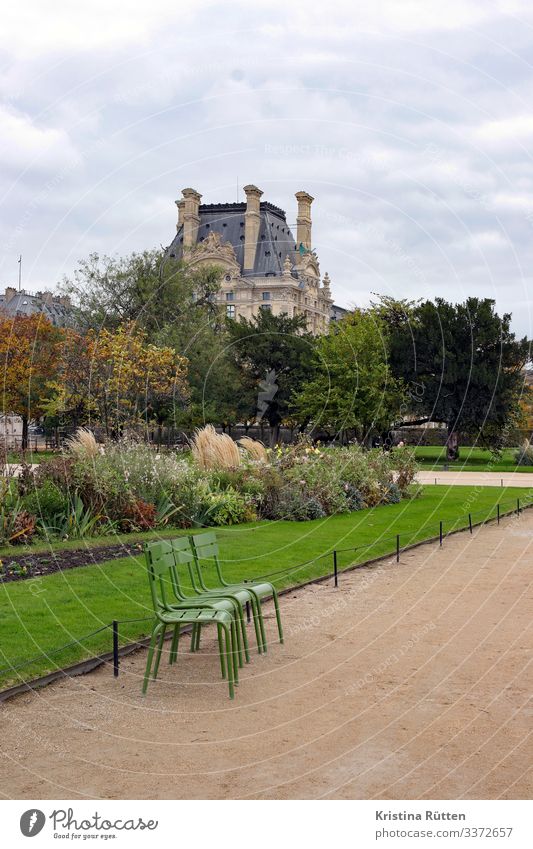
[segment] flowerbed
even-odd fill
[[[20,478],[0,481],[0,543],[16,545],[39,539],[74,539],[106,534],[137,532],[169,526],[180,528],[231,525],[262,519],[304,521],[399,501],[408,495],[416,469],[413,452],[405,448],[365,451],[357,446],[324,449],[305,442],[267,452],[260,444],[244,440],[241,448],[211,431],[209,437],[219,450],[201,454],[195,445],[191,454],[158,453],[146,444],[125,440],[98,446],[92,436],[84,431],[60,457],[41,463],[37,469],[23,468]]]

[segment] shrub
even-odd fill
[[[144,501],[140,499],[136,499],[126,507],[124,516],[120,522],[121,531],[127,532],[137,530],[143,531],[153,529],[156,524],[156,509],[155,505]]]
[[[267,450],[262,442],[250,438],[245,436],[238,440],[238,444],[242,447],[252,460],[263,463],[268,463],[269,459]]]
[[[253,520],[257,518],[249,499],[236,491],[231,486],[226,489],[217,491],[207,491],[206,496],[205,509],[205,520],[202,524],[217,525],[231,525]]]
[[[294,487],[284,489],[277,506],[277,514],[276,518],[297,521],[304,521],[326,517],[326,513],[321,503],[315,497],[310,497],[301,489]]]
[[[69,503],[67,497],[51,479],[46,479],[31,492],[23,498],[23,506],[30,512],[42,518],[45,522],[51,520],[56,516],[63,513],[68,509]]]
[[[196,429],[194,438],[191,447],[193,456],[200,469],[204,470],[234,468],[240,466],[241,456],[237,444],[226,434],[218,434],[212,425],[207,425],[201,429]]]

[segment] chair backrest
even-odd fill
[[[190,585],[195,592],[199,592],[197,577],[195,574],[195,557],[189,538],[185,536],[170,540],[174,559],[175,569],[176,589],[182,599],[188,598],[184,588]]]
[[[191,539],[193,544],[196,555],[199,559],[208,559],[218,557],[219,551],[215,532],[204,533],[193,535]]]
[[[211,531],[206,533],[196,534],[191,537],[198,575],[202,588],[206,589],[202,573],[201,561],[206,560],[213,560],[214,562],[219,581],[223,584],[225,583],[220,564],[219,557],[219,549],[215,532]]]
[[[171,543],[167,541],[145,543],[144,548],[150,589],[155,612],[168,608],[169,604],[168,596],[169,588],[174,588],[175,576],[174,556]]]

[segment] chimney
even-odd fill
[[[13,287],[6,287],[5,292],[5,302],[6,304],[10,302],[16,295],[17,294],[17,290]]]
[[[63,295],[59,297],[59,302],[62,306],[66,308],[70,308],[71,306],[71,300],[70,296],[66,295]]]
[[[263,193],[260,189],[253,185],[248,185],[243,188],[246,196],[245,229],[244,262],[243,270],[251,270],[254,268],[257,244],[260,226],[260,199]]]
[[[184,221],[184,211],[185,203],[184,199],[180,199],[175,202],[178,209],[178,215],[177,230],[183,225]]]
[[[297,247],[299,248],[301,243],[307,250],[311,250],[311,229],[312,225],[311,216],[311,204],[314,198],[304,191],[300,191],[295,194],[298,204],[297,227]]]
[[[51,305],[53,302],[53,293],[51,292],[46,292],[46,291],[42,293],[42,302],[47,305]]]
[[[199,210],[201,195],[192,188],[187,188],[182,190],[183,198],[183,247],[191,247],[196,244],[199,225],[200,221]]]

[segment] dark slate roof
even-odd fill
[[[0,294],[0,310],[10,316],[15,316],[19,315],[26,316],[41,313],[54,325],[60,327],[69,325],[72,321],[72,309],[55,301],[46,304],[38,295],[23,292],[17,292],[7,303],[4,295]]]
[[[260,227],[254,269],[246,271],[244,276],[282,276],[285,258],[288,254],[294,266],[299,258],[295,241],[286,220],[285,211],[267,202],[260,202]],[[235,250],[237,260],[242,270],[244,259],[245,203],[199,205],[200,220],[197,241],[202,242],[211,230],[219,233],[223,242],[229,242]],[[180,259],[182,255],[183,228],[181,226],[168,249],[168,254]]]

